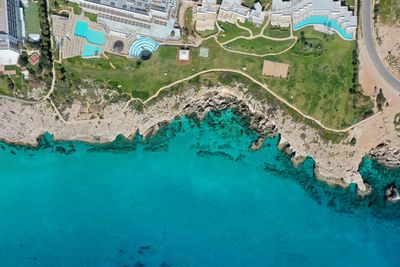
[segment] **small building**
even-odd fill
[[[209,30],[214,31],[215,29],[216,18],[217,18],[218,5],[216,5],[216,0],[203,0],[194,10],[193,8],[195,24],[196,31],[205,31]]]
[[[187,64],[191,62],[191,52],[189,48],[180,48],[177,52],[177,63],[182,64]]]
[[[188,49],[180,49],[179,52],[178,60],[181,61],[188,61],[190,58],[190,50]]]
[[[231,23],[233,24],[237,21],[244,23],[247,18],[248,20],[250,12],[250,9],[246,7],[241,5],[241,0],[223,0],[220,7],[219,13],[217,19],[218,21]]]
[[[39,63],[40,57],[38,53],[37,52],[33,52],[35,53],[32,53],[28,59],[28,60],[31,65],[35,65]]]
[[[264,60],[263,67],[263,72],[262,74],[266,76],[272,77],[287,78],[289,70],[289,64],[284,63],[280,63],[272,61]]]

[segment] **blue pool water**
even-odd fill
[[[85,44],[83,48],[82,57],[92,57],[100,55],[101,51],[101,47],[88,44]]]
[[[336,21],[337,20],[331,20],[324,16],[310,16],[293,27],[294,30],[298,30],[304,27],[312,25],[322,25],[327,26],[333,29],[339,34],[340,34],[342,38],[349,40],[352,40],[353,38],[352,34],[349,34],[343,29],[341,27]]]
[[[0,266],[142,266],[222,266],[396,266],[400,258],[400,229],[396,206],[380,206],[379,194],[363,200],[357,198],[353,191],[329,187],[313,178],[313,161],[309,158],[297,169],[293,168],[288,157],[275,148],[279,138],[270,139],[260,151],[252,152],[247,147],[258,136],[246,127],[246,121],[230,112],[210,114],[201,122],[184,118],[163,129],[154,137],[145,141],[138,137],[132,143],[119,138],[111,144],[94,145],[77,142],[53,142],[49,135],[43,138],[38,149],[18,147],[0,143]],[[361,170],[375,188],[377,181],[400,180],[400,172],[385,170],[366,159]]]
[[[102,32],[89,29],[89,23],[87,22],[78,20],[75,26],[75,30],[74,34],[77,36],[84,38],[90,43],[97,45],[101,45],[105,44],[105,34]]]
[[[140,37],[134,42],[133,42],[129,50],[129,56],[140,58],[142,54],[145,50],[152,54],[159,48],[160,44],[154,40],[150,38],[146,37]]]

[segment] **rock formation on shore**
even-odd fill
[[[254,143],[249,145],[253,149],[259,148],[265,139],[278,133],[281,135],[280,147],[290,154],[294,163],[298,164],[308,157],[312,157],[315,162],[315,173],[317,177],[333,185],[347,186],[351,183],[356,183],[361,194],[368,193],[368,187],[363,181],[361,176],[358,172],[359,165],[363,157],[371,151],[371,157],[383,164],[392,167],[400,166],[399,152],[400,138],[394,139],[398,134],[390,129],[391,125],[387,121],[371,119],[349,131],[349,136],[336,144],[322,137],[321,130],[305,119],[295,119],[281,106],[256,97],[247,88],[237,83],[237,86],[223,86],[194,88],[190,87],[177,93],[170,92],[145,104],[142,109],[135,108],[134,103],[118,102],[111,105],[105,109],[103,114],[96,114],[95,119],[83,119],[74,108],[64,109],[67,113],[57,114],[50,103],[25,104],[15,100],[0,98],[0,138],[7,142],[33,145],[37,145],[37,138],[47,132],[53,134],[55,140],[79,140],[91,142],[111,142],[117,135],[121,134],[128,138],[133,138],[137,132],[145,136],[153,134],[160,127],[181,115],[192,114],[202,117],[207,112],[215,110],[234,109],[249,120],[250,127],[258,132],[261,138]],[[374,129],[380,127],[386,130],[385,135],[371,137],[369,130]],[[350,144],[350,139],[357,140],[354,144]],[[60,120],[60,115],[69,120]]]

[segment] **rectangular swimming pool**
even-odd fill
[[[89,44],[85,44],[83,48],[82,57],[92,57],[100,55],[101,51],[101,47]]]

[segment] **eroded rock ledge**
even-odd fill
[[[315,162],[315,172],[317,177],[333,185],[347,186],[351,183],[357,183],[360,193],[368,193],[369,187],[363,181],[358,169],[361,160],[370,150],[383,143],[388,144],[392,140],[390,145],[381,146],[371,152],[371,157],[394,168],[400,161],[390,159],[389,155],[398,156],[398,152],[391,152],[396,147],[400,147],[400,138],[395,139],[398,134],[390,129],[390,124],[378,117],[370,120],[351,130],[348,138],[336,144],[327,141],[321,137],[320,130],[293,119],[287,112],[280,107],[264,99],[260,101],[246,88],[239,84],[232,87],[223,86],[213,87],[188,88],[178,93],[171,93],[147,104],[140,111],[131,105],[123,112],[121,111],[125,103],[115,103],[105,110],[113,110],[112,114],[97,114],[99,119],[80,120],[78,115],[68,114],[69,121],[65,122],[59,119],[51,105],[47,103],[29,105],[7,99],[0,99],[0,138],[8,142],[33,145],[37,145],[37,138],[46,132],[52,133],[55,140],[79,140],[91,142],[111,142],[119,133],[131,139],[137,132],[145,136],[152,134],[166,123],[183,114],[195,114],[201,117],[208,111],[234,108],[249,119],[250,126],[260,134],[260,139],[252,145],[252,149],[257,149],[267,137],[279,133],[281,137],[279,146],[291,155],[294,163],[298,164],[307,157],[312,157]],[[371,137],[372,132],[378,127],[386,130],[384,135]],[[353,144],[348,144],[351,139],[358,140]]]

